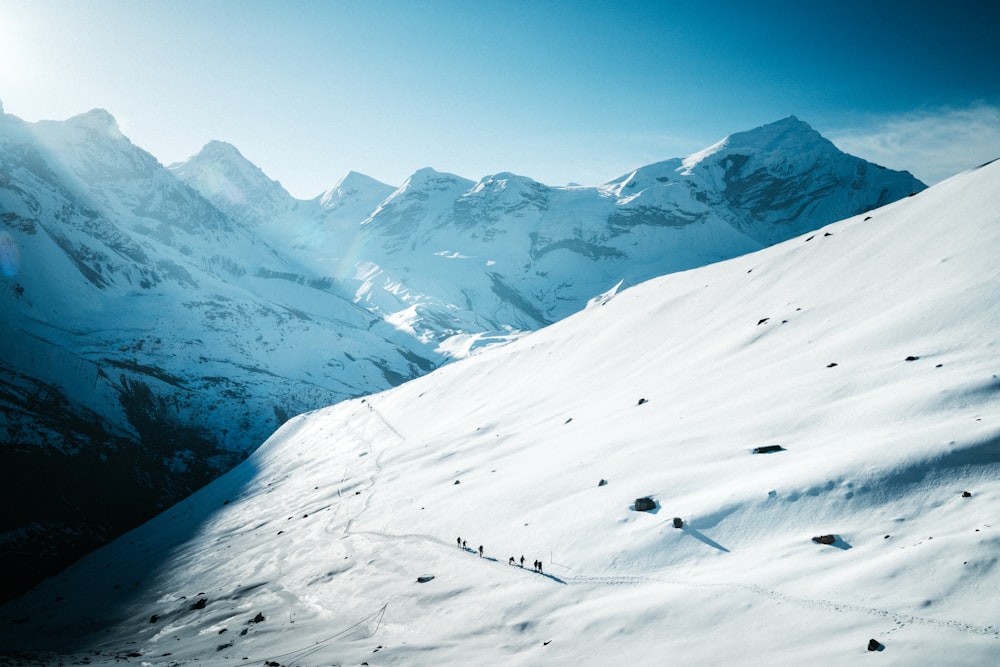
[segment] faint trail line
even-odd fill
[[[980,626],[958,620],[948,619],[937,619],[918,616],[890,610],[820,599],[802,598],[781,593],[777,591],[756,585],[742,584],[719,584],[733,588],[739,588],[770,597],[776,600],[804,607],[825,609],[837,612],[849,611],[887,618],[900,622],[925,624],[985,636],[992,635],[1000,640],[1000,626]]]
[[[657,583],[694,588],[740,589],[778,601],[802,607],[839,612],[853,612],[886,618],[902,623],[923,624],[1000,639],[1000,626],[981,626],[963,621],[951,619],[935,619],[889,610],[821,599],[805,598],[789,595],[759,585],[728,582],[712,583],[673,580],[659,577],[642,575],[620,575],[616,576],[573,576],[565,578],[568,584],[593,584],[614,586],[625,585],[636,585],[646,583]]]
[[[382,423],[387,428],[402,441],[406,440],[405,436],[401,435],[395,427],[383,416],[381,412],[377,409],[369,402],[370,411],[377,416]]]
[[[349,517],[344,527],[344,535],[352,535],[361,533],[352,531],[352,527],[356,520],[368,511],[375,495],[375,482],[382,471],[382,459],[389,446],[378,447],[375,454],[376,444],[375,440],[366,437],[354,427],[349,419],[345,424],[358,441],[366,443],[373,453],[372,460],[375,470],[369,475],[367,487],[369,493],[365,494],[365,501],[363,507],[353,516]],[[397,445],[406,442],[406,437],[401,435],[370,402],[367,404],[369,413],[374,415],[384,427],[399,439]]]
[[[296,656],[289,664],[290,667],[300,660],[313,654],[324,648],[329,642],[347,635],[355,629],[377,616],[378,618],[376,626],[368,636],[369,638],[376,634],[381,625],[384,615],[389,603],[387,601],[381,608],[352,625],[337,633],[313,643],[305,647],[284,653],[261,659],[259,660],[271,661],[277,658],[283,658],[291,656]]]

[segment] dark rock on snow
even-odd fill
[[[655,501],[650,498],[645,497],[635,499],[635,507],[636,511],[647,511],[655,509],[656,505]]]

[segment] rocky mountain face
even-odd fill
[[[647,166],[597,187],[551,187],[514,174],[495,174],[476,182],[429,169],[419,170],[397,189],[355,172],[312,201],[296,200],[226,143],[212,142],[188,161],[166,168],[123,136],[111,115],[97,109],[64,122],[28,123],[0,113],[0,304],[4,309],[0,355],[0,484],[6,509],[0,531],[0,564],[26,575],[0,592],[7,597],[178,500],[243,459],[288,417],[351,397],[382,391],[482,346],[557,321],[618,286],[746,253],[924,189],[914,178],[846,155],[794,117],[731,137],[696,155]]]
[[[231,219],[218,196],[209,201],[121,135],[112,117],[96,110],[62,123],[28,124],[8,115],[0,118],[0,241],[8,249],[0,295],[3,308],[0,397],[3,523],[0,527],[0,565],[23,576],[4,578],[3,596],[10,594],[176,502],[243,459],[289,416],[355,396],[373,393],[425,373],[439,363],[439,357],[346,299],[332,279],[305,270],[255,234],[245,221]],[[259,214],[297,204],[279,188],[258,188],[250,201]],[[233,148],[213,144],[209,148],[224,155]]]

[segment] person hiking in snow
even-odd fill
[[[509,559],[509,565],[512,566],[515,564],[515,559],[512,555]]]
[[[459,536],[457,539],[457,544],[458,548],[462,548],[462,540]]]
[[[524,566],[525,558],[523,554],[522,555],[520,558],[520,567],[523,568]]]
[[[478,550],[479,552],[479,556],[482,557],[483,557],[484,549],[485,548],[481,545],[480,545]]]
[[[463,550],[467,550],[467,542],[466,540],[462,540],[461,547],[462,545]]]

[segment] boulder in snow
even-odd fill
[[[635,507],[636,511],[648,511],[656,509],[656,502],[652,499],[648,497],[642,497],[635,500]]]

